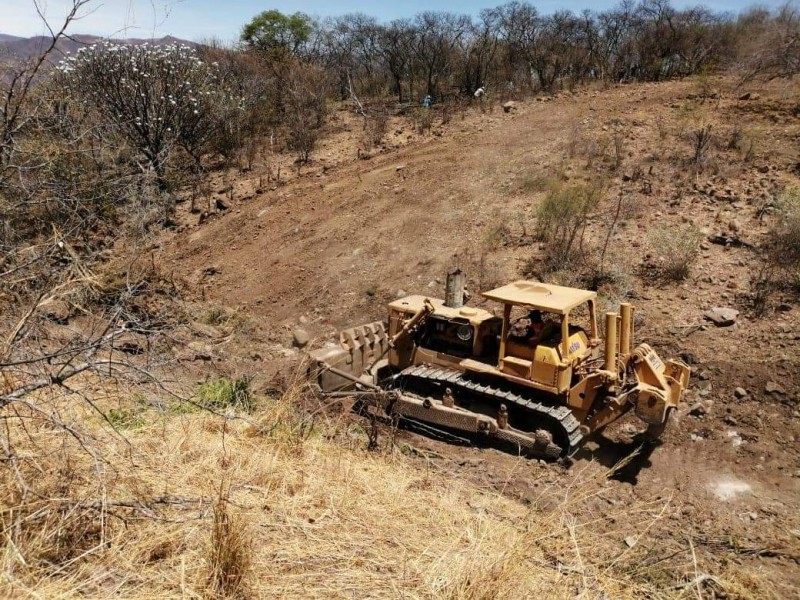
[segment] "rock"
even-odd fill
[[[215,206],[218,211],[224,211],[228,209],[229,208],[227,204],[220,198],[215,198]]]
[[[223,332],[218,328],[208,324],[199,322],[192,322],[189,326],[191,330],[198,334],[209,338],[216,339],[223,337]]]
[[[624,543],[630,548],[631,548],[636,545],[636,538],[633,536],[629,536],[624,539]]]
[[[743,101],[752,100],[757,100],[760,98],[759,94],[751,92],[749,92],[742,94],[739,98],[739,100]]]
[[[719,327],[724,327],[733,325],[738,317],[739,311],[731,308],[719,307],[714,307],[704,313],[704,317]]]
[[[72,312],[70,305],[66,301],[59,299],[51,299],[41,304],[39,307],[44,317],[48,320],[61,325],[67,324]]]
[[[406,291],[402,289],[398,289],[396,296],[399,298],[400,298],[404,297],[408,295]]]
[[[695,403],[689,410],[689,413],[691,416],[700,417],[707,415],[709,413],[710,409],[713,404],[713,400],[706,400]]]
[[[737,431],[733,430],[728,430],[730,431],[726,431],[726,437],[730,440],[733,447],[737,447],[741,446],[744,442],[742,438]]]
[[[406,167],[406,165],[399,165],[395,167],[395,171],[398,172],[399,172],[405,169]]]
[[[772,394],[780,394],[782,395],[786,393],[785,389],[781,386],[774,382],[770,381],[765,384],[765,392]]]
[[[739,399],[743,398],[747,396],[747,391],[743,388],[741,387],[737,387],[734,391],[734,395]]]
[[[296,328],[293,333],[293,345],[299,348],[303,348],[309,343],[311,338],[309,333],[305,330],[300,328]]]
[[[505,113],[509,113],[516,109],[516,103],[513,101],[509,100],[502,105],[502,107]]]
[[[187,344],[187,348],[193,353],[193,360],[198,361],[212,361],[212,350],[207,344],[197,341],[192,341]]]

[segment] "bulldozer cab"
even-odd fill
[[[562,394],[569,390],[572,374],[572,367],[589,357],[599,344],[595,304],[596,292],[528,281],[517,281],[481,294],[487,299],[499,302],[504,305],[498,353],[498,369],[507,376],[533,382],[536,386],[553,393]],[[521,332],[517,325],[519,321],[528,317],[534,310],[542,314],[541,327],[528,327]]]

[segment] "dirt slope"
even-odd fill
[[[441,295],[444,270],[456,264],[468,272],[473,290],[522,276],[539,248],[528,239],[535,205],[544,193],[536,178],[582,181],[601,175],[606,181],[607,210],[593,222],[591,233],[599,235],[619,193],[631,208],[612,239],[613,256],[630,272],[630,294],[641,316],[637,337],[692,363],[694,374],[688,402],[707,401],[707,407],[673,425],[661,446],[636,458],[587,510],[600,510],[634,498],[673,497],[671,513],[659,526],[680,545],[691,534],[708,561],[738,561],[775,576],[781,595],[796,594],[799,585],[800,487],[799,416],[800,312],[791,298],[778,299],[782,310],[760,320],[748,316],[742,305],[756,263],[750,249],[705,243],[689,279],[677,285],[640,276],[654,258],[645,240],[648,231],[659,225],[680,228],[692,224],[707,234],[734,235],[755,245],[767,229],[759,214],[760,200],[785,186],[797,184],[799,122],[793,111],[794,89],[777,85],[762,91],[764,99],[746,100],[726,82],[716,82],[721,97],[697,97],[700,83],[687,81],[566,94],[551,100],[522,102],[508,115],[497,106],[486,114],[476,110],[422,136],[399,122],[393,129],[391,147],[367,160],[357,160],[357,125],[340,116],[353,133],[332,138],[305,173],[282,185],[265,184],[259,171],[237,176],[229,209],[197,226],[197,215],[183,214],[183,227],[162,242],[159,259],[205,301],[238,311],[249,323],[247,330],[217,348],[220,356],[241,358],[231,368],[259,374],[292,357],[291,331],[300,324],[322,340],[341,327],[383,317],[383,303],[401,291]],[[570,471],[521,460],[494,451],[457,448],[410,435],[408,443],[434,452],[432,467],[529,500],[538,494],[527,482],[544,478],[568,485],[577,471],[611,465],[634,449],[625,424],[608,433],[609,439],[580,453]],[[692,152],[690,133],[701,123],[712,122],[717,141],[708,165],[697,176],[687,164]],[[732,306],[744,311],[735,327],[716,328],[703,321],[703,311],[713,306]],[[738,127],[755,140],[753,155],[744,159],[728,143]],[[618,137],[622,164],[615,170],[608,167]],[[766,392],[769,383],[779,383],[780,391]],[[740,399],[733,391],[740,386],[748,393]]]

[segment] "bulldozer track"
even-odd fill
[[[408,390],[413,393],[417,390],[436,385],[443,389],[449,387],[457,398],[467,398],[490,402],[499,406],[504,403],[507,407],[513,406],[520,410],[537,425],[551,432],[561,446],[561,456],[569,456],[579,448],[584,437],[580,429],[580,424],[568,407],[546,404],[524,396],[517,392],[478,382],[462,372],[443,368],[418,365],[407,368],[394,376],[391,383],[392,387],[402,390]],[[553,455],[548,458],[559,458]]]

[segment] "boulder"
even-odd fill
[[[719,327],[724,327],[733,325],[738,317],[739,311],[732,308],[720,307],[714,307],[704,313],[704,317]]]
[[[770,394],[780,394],[782,395],[786,393],[786,390],[782,386],[775,382],[770,381],[765,384],[765,391]]]
[[[310,334],[304,329],[298,328],[293,331],[293,345],[299,348],[305,347],[310,341]]]
[[[509,113],[516,109],[516,102],[509,100],[502,105],[502,107],[505,113]]]
[[[55,323],[63,325],[67,323],[72,315],[72,308],[66,301],[59,299],[51,299],[39,305],[39,308],[46,319]]]

